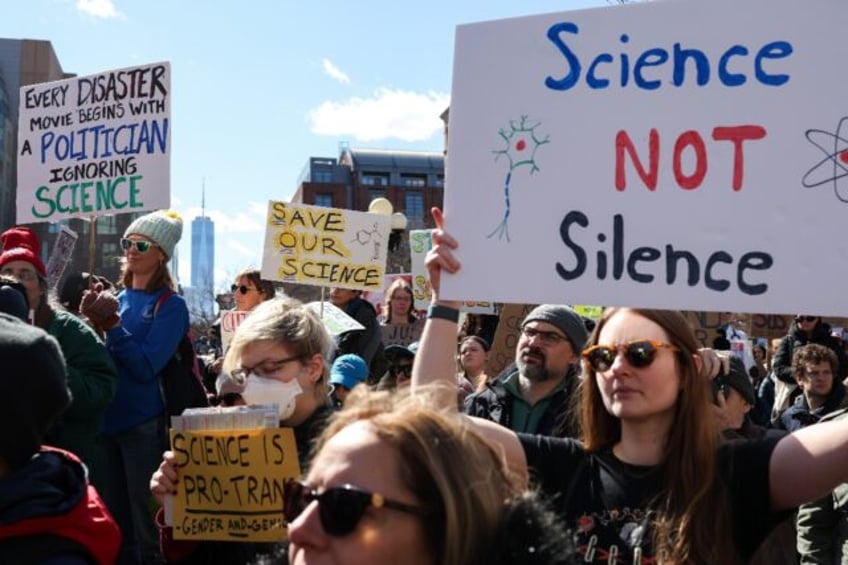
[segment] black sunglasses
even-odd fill
[[[318,501],[320,521],[325,532],[330,535],[339,537],[347,535],[355,530],[359,522],[369,507],[386,508],[421,516],[424,512],[419,507],[388,499],[379,494],[359,489],[351,485],[345,485],[329,488],[320,493],[305,483],[289,479],[284,486],[284,504],[283,513],[288,525],[292,522],[314,501]]]
[[[796,322],[812,322],[816,320],[818,318],[815,316],[798,316],[795,318]]]
[[[413,365],[390,365],[389,369],[392,375],[395,376],[402,373],[408,375],[406,376],[411,376],[412,368],[413,370]]]
[[[664,348],[678,351],[677,347],[671,344],[652,340],[641,339],[618,345],[596,345],[588,348],[582,352],[582,356],[589,364],[594,371],[601,372],[609,370],[613,364],[619,352],[624,355],[628,363],[636,368],[643,368],[649,366],[654,360],[659,349]]]
[[[241,293],[242,295],[246,295],[249,291],[254,291],[259,290],[254,288],[250,288],[245,285],[240,285],[233,284],[231,287],[231,292],[235,293],[237,291]]]
[[[125,252],[129,251],[131,247],[135,246],[139,253],[147,253],[152,246],[156,245],[151,242],[143,240],[131,240],[127,238],[121,238],[120,243],[121,249]]]

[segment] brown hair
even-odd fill
[[[158,264],[155,272],[148,282],[144,290],[147,292],[153,292],[161,288],[166,287],[176,291],[176,286],[169,272],[166,259]],[[121,284],[124,288],[132,288],[133,284],[133,274],[129,268],[125,256],[122,261]]]
[[[272,281],[266,280],[261,278],[261,271],[256,269],[244,269],[236,275],[235,280],[237,282],[243,277],[248,279],[263,296],[263,301],[269,300],[274,298],[276,294],[276,290]]]
[[[711,405],[708,381],[700,375],[694,359],[699,347],[691,327],[679,312],[666,310],[607,308],[593,331],[587,346],[597,345],[599,335],[608,321],[619,312],[630,311],[659,325],[667,334],[669,342],[677,347],[676,368],[680,376],[681,385],[662,460],[659,467],[666,484],[652,503],[655,554],[661,562],[710,564],[719,562],[727,563],[729,556],[737,555],[732,540],[727,494],[717,475],[716,459],[719,433]],[[621,439],[621,420],[606,411],[596,380],[596,375],[589,364],[584,362],[584,379],[582,385],[581,419],[585,447],[589,452],[609,448]]]
[[[804,375],[806,371],[806,364],[819,364],[824,362],[828,362],[835,379],[837,378],[839,364],[837,355],[829,348],[820,344],[813,343],[809,343],[796,349],[793,355],[792,362],[792,371],[796,378]]]
[[[363,387],[356,387],[348,398],[343,411],[336,413],[316,444],[315,453],[333,436],[349,425],[361,421],[367,421],[376,435],[397,450],[400,460],[400,480],[421,502],[428,515],[421,521],[428,547],[433,549],[432,562],[447,565],[460,565],[477,562],[481,553],[494,545],[505,504],[521,493],[521,483],[508,470],[503,455],[472,428],[469,422],[452,414],[434,409],[432,396],[439,391],[433,388],[417,391],[415,396],[409,396],[406,392],[370,391]]]
[[[414,309],[414,294],[411,285],[403,278],[396,278],[391,284],[386,291],[384,300],[385,318],[387,323],[391,323],[392,319],[392,310],[391,301],[397,291],[403,291],[409,293],[411,300],[410,309],[407,315],[407,323],[414,323],[417,319]]]

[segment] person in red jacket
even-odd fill
[[[121,539],[118,527],[93,486],[88,483],[86,468],[73,453],[42,445],[43,437],[71,402],[64,360],[57,341],[42,330],[5,313],[0,313],[0,357],[3,361],[3,373],[0,379],[0,392],[6,401],[0,415],[0,513],[0,552],[3,562],[14,563],[60,562],[64,565],[91,564],[113,564],[117,557]]]

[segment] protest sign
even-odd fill
[[[331,336],[337,336],[347,331],[360,330],[364,329],[363,325],[355,319],[348,315],[341,309],[329,302],[312,302],[307,305],[314,313],[320,317],[326,329]]]
[[[282,514],[283,502],[283,486],[288,479],[299,479],[300,469],[294,435],[292,428],[273,428],[269,429],[237,430],[171,431],[171,444],[177,466],[180,470],[180,487],[173,501],[173,526],[175,539],[242,541],[279,541],[287,536]]]
[[[745,322],[740,329],[746,332],[751,339],[759,338],[770,340],[783,337],[790,333],[791,326],[793,322],[794,315],[778,314],[741,314],[737,316]],[[702,347],[713,347],[713,341],[718,335],[717,331],[722,325],[721,312],[690,311],[682,311],[695,333],[696,338]],[[831,328],[845,326],[848,321],[844,318],[824,317],[823,322],[829,324]]]
[[[431,300],[431,290],[429,278],[425,265],[426,254],[433,247],[432,236],[432,230],[410,230],[410,248],[412,272],[414,308],[418,310],[425,310],[429,307]],[[463,312],[474,314],[494,314],[494,303],[485,301],[467,300],[460,307]]]
[[[66,226],[62,225],[60,229],[46,266],[48,284],[50,289],[56,289],[65,271],[68,264],[71,260],[72,254],[79,236],[75,232]]]
[[[368,290],[383,288],[391,217],[384,215],[331,208],[269,201],[262,267],[262,278],[290,283]]]
[[[57,81],[23,86],[20,90],[18,144],[17,223],[56,221],[65,218],[144,211],[168,207],[170,203],[170,63],[162,62]]]
[[[848,261],[848,240],[832,236],[848,210],[848,134],[844,76],[820,70],[841,68],[841,35],[848,16],[848,3],[834,0],[717,0],[710,2],[646,2],[459,26],[456,35],[450,122],[450,159],[445,195],[446,227],[461,243],[456,254],[463,270],[442,280],[442,297],[455,300],[482,298],[506,302],[578,303],[722,311],[848,315],[841,268],[820,268]]]
[[[382,342],[385,346],[396,345],[407,346],[420,340],[424,325],[425,318],[422,317],[412,323],[404,324],[387,324],[381,325],[382,338]]]
[[[238,327],[250,313],[249,311],[242,311],[228,310],[221,313],[220,323],[222,347],[224,352],[228,349],[230,343]]]

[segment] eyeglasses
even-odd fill
[[[564,336],[556,332],[539,330],[531,327],[526,326],[521,329],[523,335],[529,340],[538,337],[541,342],[546,346],[553,346],[564,340],[569,339]]]
[[[796,322],[812,322],[816,320],[818,318],[815,316],[798,316],[795,318]]]
[[[235,293],[237,291],[241,293],[242,295],[246,295],[249,291],[259,291],[255,288],[250,288],[245,285],[239,285],[233,284],[231,287],[231,292]]]
[[[391,509],[412,514],[420,515],[424,513],[419,507],[385,498],[383,495],[362,490],[348,484],[326,489],[320,493],[305,483],[289,479],[284,486],[284,503],[283,514],[288,524],[293,521],[314,501],[318,501],[320,521],[325,532],[329,535],[339,537],[347,535],[355,530],[359,522],[369,507]]]
[[[13,268],[4,268],[0,273],[0,274],[10,276],[22,282],[27,282],[36,279],[38,275],[35,270],[29,269],[21,269],[16,272]]]
[[[271,376],[278,371],[285,365],[290,362],[300,360],[301,356],[295,356],[278,360],[265,360],[258,364],[252,367],[242,367],[235,369],[231,372],[231,377],[238,382],[242,383],[246,381],[249,375],[253,374],[258,377],[266,378]]]
[[[147,253],[151,247],[155,245],[154,243],[144,240],[133,240],[126,238],[121,238],[120,243],[121,249],[126,252],[130,250],[131,247],[135,246],[135,247],[139,253]]]
[[[392,375],[396,376],[402,373],[410,376],[412,371],[413,365],[403,364],[405,365],[393,365],[389,368]]]
[[[672,344],[651,340],[641,339],[618,345],[595,345],[583,351],[582,356],[589,364],[594,371],[601,372],[609,370],[620,351],[624,356],[628,363],[636,368],[643,368],[649,366],[654,360],[659,349],[666,348],[676,352],[678,348]]]

